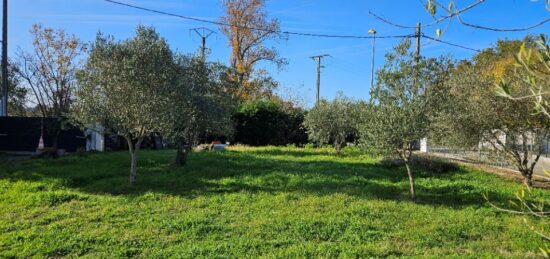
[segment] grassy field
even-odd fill
[[[485,203],[482,194],[486,192],[495,203],[504,204],[520,189],[520,185],[483,172],[462,168],[443,173],[416,170],[419,203],[415,204],[408,200],[408,181],[403,167],[381,167],[376,160],[347,149],[342,157],[335,157],[330,149],[267,148],[235,148],[225,152],[215,153],[191,153],[188,166],[178,170],[169,168],[176,151],[145,151],[141,153],[138,170],[138,185],[134,188],[128,187],[129,157],[127,152],[92,154],[83,157],[71,156],[56,160],[37,160],[0,163],[0,257],[58,256],[115,257],[340,257],[426,256],[437,258],[444,256],[479,257],[536,257],[544,241],[525,228],[522,216],[496,212]],[[550,191],[537,190],[533,193],[539,198],[550,198]],[[533,220],[534,224],[550,226],[550,222]]]

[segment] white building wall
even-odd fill
[[[91,129],[86,129],[85,133],[86,137],[86,151],[96,151],[103,152],[104,150],[104,134],[102,133],[103,129],[101,126]]]
[[[426,152],[430,151],[428,149],[428,139],[426,138],[424,138],[420,140],[420,152],[428,153]]]

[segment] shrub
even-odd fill
[[[236,113],[233,117],[235,124],[235,129],[234,142],[254,146],[275,145],[279,146],[283,145],[294,144],[300,145],[307,142],[307,136],[302,126],[305,112],[302,109],[290,107],[284,107],[279,102],[259,99],[243,102]]]

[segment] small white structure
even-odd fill
[[[429,151],[428,148],[428,139],[426,138],[424,138],[420,140],[420,152],[427,153]]]
[[[94,126],[94,128],[90,128],[86,129],[85,133],[86,139],[86,151],[96,151],[103,152],[104,150],[104,135],[101,133],[104,129],[100,126]]]

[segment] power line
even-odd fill
[[[524,27],[518,28],[499,28],[480,25],[468,23],[462,20],[461,16],[457,16],[459,23],[465,26],[471,27],[472,28],[486,30],[498,32],[514,32],[527,31],[536,28],[545,24],[550,21],[550,18],[547,18],[532,25]]]
[[[420,36],[431,40],[434,41],[444,44],[460,48],[476,52],[481,52],[480,50],[468,47],[453,43],[445,41],[435,38],[428,36],[424,34],[420,34],[422,35]]]
[[[379,20],[392,26],[404,29],[409,29],[416,28],[416,26],[409,26],[398,24],[387,19],[381,16],[376,14],[373,12],[369,10],[369,14]]]
[[[463,13],[483,3],[484,3],[485,0],[479,0],[475,2],[464,8],[451,13],[445,16],[438,18],[434,21],[433,22],[428,24],[422,25],[422,28],[430,27],[438,24],[446,20],[455,16],[458,16]],[[405,29],[416,29],[417,27],[418,26],[413,26],[398,24],[387,19],[379,15],[378,15],[371,11],[368,13],[377,19],[392,26]],[[441,5],[435,1],[434,2],[439,5]]]
[[[144,11],[165,15],[194,21],[203,23],[207,23],[219,26],[225,26],[238,28],[252,30],[275,33],[299,36],[330,38],[357,39],[370,39],[374,36],[366,35],[345,35],[329,34],[309,33],[289,31],[279,30],[273,30],[264,28],[247,26],[235,25],[230,24],[218,21],[214,21],[205,19],[187,16],[166,12],[139,6],[116,1],[112,0],[103,0],[105,1],[114,4],[128,7]],[[415,37],[412,35],[390,35],[386,36],[376,36],[376,38],[408,38]]]
[[[432,1],[440,8],[445,10],[450,13],[447,15],[437,19],[431,23],[421,26],[424,27],[428,27],[436,25],[440,23],[445,20],[452,18],[456,16],[459,23],[465,26],[477,29],[499,32],[514,32],[527,31],[541,26],[549,22],[550,22],[550,18],[547,18],[528,26],[515,28],[499,28],[465,22],[462,18],[461,15],[465,12],[472,9],[477,6],[485,2],[485,0],[479,0],[462,9],[453,12],[445,7],[437,1]],[[385,23],[398,28],[407,29],[413,29],[417,26],[412,26],[400,24],[396,23],[373,12],[369,10],[369,14],[381,21]]]

